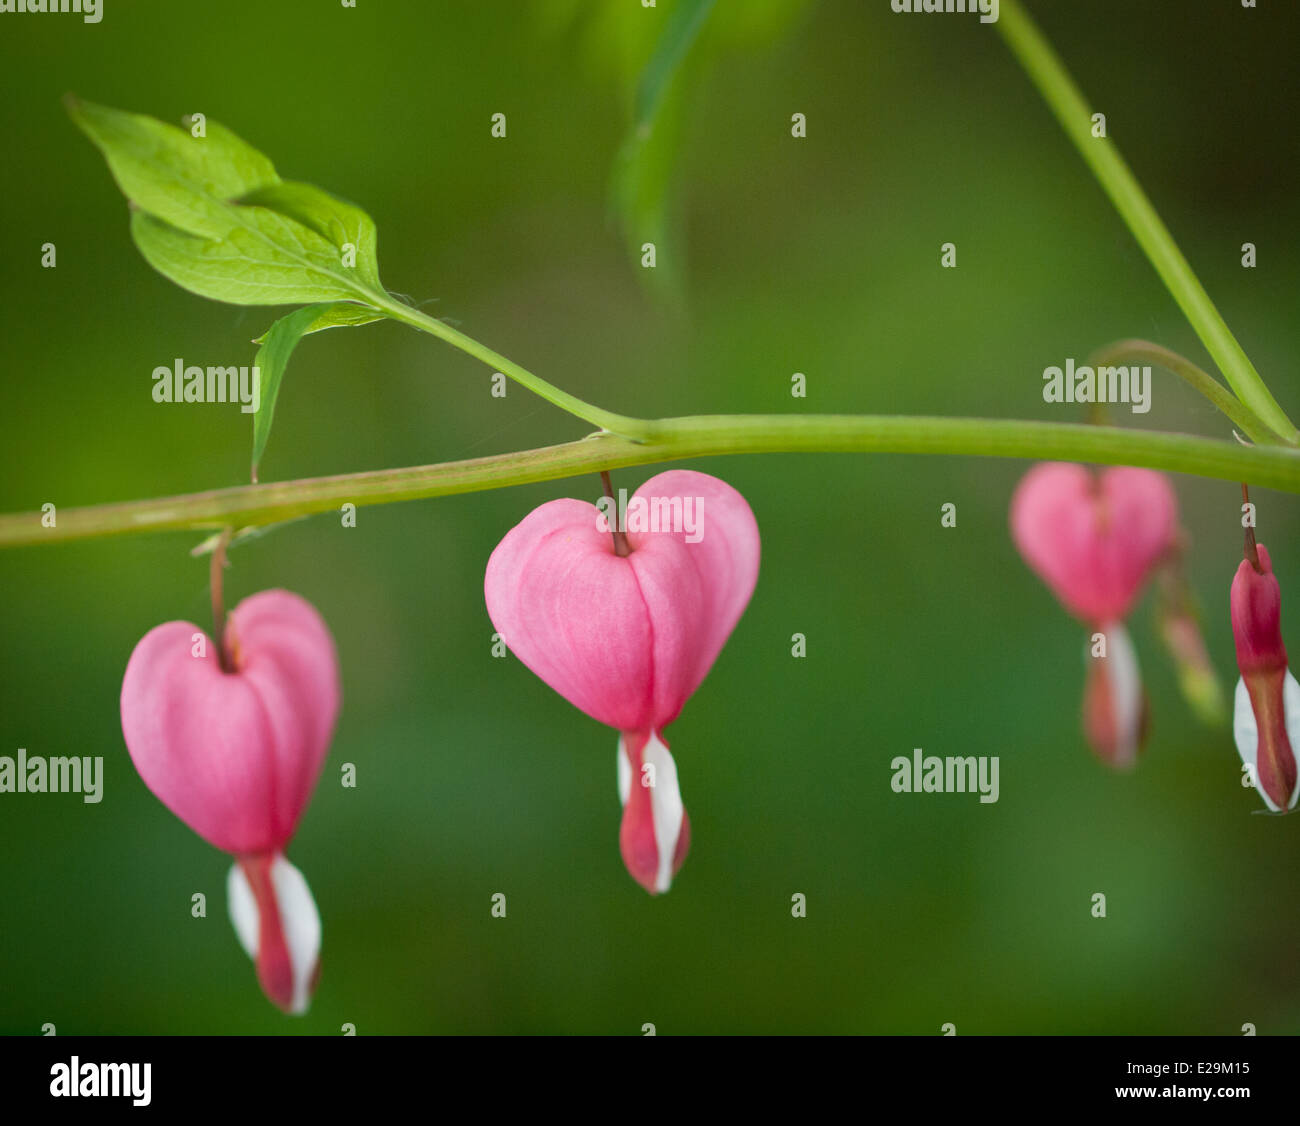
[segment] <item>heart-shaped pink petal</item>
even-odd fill
[[[325,622],[307,601],[285,590],[268,590],[243,600],[229,615],[226,640],[235,657],[235,671],[222,672],[215,643],[195,624],[175,620],[154,628],[138,643],[127,665],[120,699],[124,738],[136,768],[151,791],[190,828],[219,849],[238,855],[282,851],[308,802],[326,756],[341,700],[336,650]]]
[[[640,500],[644,511],[692,515],[696,525],[637,531],[635,520],[629,517],[630,556],[620,557],[595,505],[571,499],[554,500],[537,508],[505,536],[489,560],[484,583],[488,614],[512,653],[556,691],[596,720],[625,732],[659,730],[672,721],[710,669],[747,604],[756,583],[760,551],[758,528],[746,500],[727,483],[695,471],[673,470],[652,477],[631,498],[629,510]]]
[[[1020,553],[1070,612],[1091,626],[1125,619],[1153,565],[1170,546],[1175,532],[1176,502],[1171,486],[1162,474],[1141,468],[1111,467],[1096,475],[1082,466],[1068,463],[1041,463],[1030,470],[1017,486],[1011,505],[1011,530]]]

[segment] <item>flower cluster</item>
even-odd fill
[[[615,536],[596,506],[568,498],[544,504],[508,533],[489,560],[484,587],[489,614],[504,639],[525,664],[578,708],[618,731],[617,776],[623,812],[619,846],[629,873],[651,894],[667,891],[690,846],[690,827],[664,731],[704,679],[749,601],[758,576],[759,538],[754,516],[740,493],[715,477],[674,470],[649,479],[634,496],[656,512],[673,513],[688,499],[695,518],[689,530],[667,521]],[[171,621],[149,631],[131,654],[121,691],[121,719],[125,742],[139,774],[155,796],[202,838],[235,858],[228,880],[229,910],[238,938],[254,962],[264,994],[287,1013],[305,1012],[320,972],[321,920],[306,880],[284,855],[322,770],[340,706],[340,680],[334,642],[316,610],[298,595],[272,589],[247,598],[234,609],[216,641],[191,622]],[[217,566],[214,570],[214,607],[219,603]]]
[[[668,891],[691,846],[691,826],[665,733],[709,672],[752,597],[759,571],[760,543],[755,517],[743,496],[723,481],[700,472],[673,470],[647,480],[627,504],[641,520],[612,519],[608,505],[563,498],[540,505],[505,535],[488,560],[483,588],[488,614],[501,637],[522,663],[578,709],[617,732],[617,788],[623,811],[618,843],[627,871],[651,895]],[[227,885],[231,918],[266,995],[286,1012],[305,1012],[318,976],[322,926],[311,892],[285,853],[321,771],[340,706],[339,667],[331,635],[316,610],[296,594],[269,589],[239,603],[214,640],[190,622],[170,621],[145,635],[128,661],[120,701],[126,747],[144,781],[164,804],[206,841],[235,857]],[[1098,758],[1116,768],[1132,767],[1143,744],[1148,706],[1126,621],[1149,578],[1163,567],[1161,628],[1193,698],[1207,705],[1218,686],[1175,564],[1182,543],[1173,491],[1162,474],[1135,468],[1091,469],[1048,462],[1032,468],[1016,489],[1009,514],[1013,538],[1024,559],[1090,634],[1082,727]],[[1268,551],[1254,540],[1252,525],[1231,591],[1231,617],[1241,678],[1236,689],[1235,737],[1250,779],[1272,811],[1294,809],[1300,792],[1294,748],[1300,738],[1300,686],[1290,672],[1281,635],[1279,587]]]

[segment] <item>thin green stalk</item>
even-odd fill
[[[1002,0],[997,28],[1111,200],[1239,399],[1290,445],[1300,444],[1300,433],[1280,407],[1214,305],[1111,139],[1092,137],[1091,115],[1094,111],[1071,78],[1063,63],[1017,0]]]
[[[439,320],[394,300],[380,306],[390,317],[434,336],[489,365],[547,401],[573,415],[602,429],[635,441],[643,440],[649,433],[650,423],[604,410],[567,393],[486,346]]]
[[[1138,339],[1126,339],[1106,346],[1094,353],[1090,359],[1092,367],[1139,364],[1155,365],[1180,377],[1207,399],[1235,424],[1241,432],[1255,441],[1265,444],[1275,444],[1284,440],[1252,411],[1238,400],[1212,376],[1185,357],[1155,343]]]
[[[55,527],[44,528],[40,511],[0,515],[0,547],[154,531],[260,525],[338,509],[343,503],[378,504],[471,492],[596,473],[602,470],[715,455],[784,452],[870,452],[1056,459],[1141,466],[1231,481],[1249,480],[1257,485],[1300,494],[1300,452],[1276,446],[1252,446],[1180,434],[1031,421],[888,416],[687,416],[649,422],[655,439],[638,443],[607,432],[557,446],[450,463],[236,487],[166,498],[58,510]]]

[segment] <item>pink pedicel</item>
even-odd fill
[[[619,790],[624,809],[619,845],[630,874],[653,895],[667,890],[689,847],[690,828],[678,787],[676,766],[662,734],[707,674],[748,603],[758,577],[760,538],[752,511],[738,491],[714,477],[694,471],[672,470],[651,478],[633,494],[626,511],[627,556],[617,555],[610,525],[618,516],[584,501],[563,498],[539,506],[505,536],[488,561],[484,590],[489,616],[507,646],[528,668],[584,713],[620,732],[618,755]]]
[[[1280,587],[1272,569],[1270,556],[1264,545],[1255,546],[1252,536],[1231,586],[1230,609],[1239,673],[1234,706],[1234,737],[1243,763],[1250,768],[1252,781],[1270,809],[1279,812],[1294,809],[1299,792],[1294,748],[1300,740],[1300,687],[1289,670],[1286,651],[1282,640]]]
[[[283,855],[315,787],[329,747],[341,700],[337,657],[332,637],[317,611],[301,597],[283,590],[268,590],[245,599],[229,615],[224,638],[231,671],[223,670],[217,644],[195,624],[175,620],[153,628],[136,646],[127,665],[120,699],[125,744],[143,781],[162,803],[206,841],[237,858],[228,882],[231,915],[238,937],[256,963],[259,980],[268,997],[286,1012],[305,1012],[318,972],[320,920],[305,880]]]
[[[1042,463],[1032,468],[1020,482],[1012,500],[1010,521],[1013,538],[1023,558],[1049,587],[1066,609],[1094,632],[1089,639],[1082,727],[1097,757],[1114,768],[1131,768],[1136,762],[1147,728],[1147,705],[1136,653],[1123,624],[1153,569],[1176,541],[1176,499],[1165,477],[1154,470],[1116,466],[1097,473],[1072,463]]]

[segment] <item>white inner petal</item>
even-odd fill
[[[1107,641],[1107,656],[1102,671],[1108,678],[1112,707],[1117,730],[1117,764],[1128,766],[1136,762],[1141,719],[1142,691],[1139,667],[1135,650],[1124,626],[1118,622],[1112,622],[1104,630]]]
[[[237,863],[232,866],[227,878],[228,904],[231,920],[240,943],[249,957],[255,961],[259,944],[259,913],[253,893],[241,866]]]
[[[655,785],[650,788],[653,824],[658,853],[658,871],[655,890],[662,893],[669,889],[673,872],[673,862],[684,816],[684,807],[680,792],[676,764],[669,750],[659,739],[653,731],[643,753],[643,761],[653,765]]]
[[[1286,728],[1293,755],[1300,753],[1300,684],[1288,669],[1285,676],[1284,687],[1284,707]],[[1300,763],[1298,763],[1297,776],[1297,784],[1291,796],[1288,808],[1294,809],[1300,796]]]
[[[273,863],[271,874],[279,906],[286,944],[290,954],[294,980],[293,1013],[304,1013],[311,1001],[311,983],[319,958],[322,929],[320,917],[309,887],[301,872],[282,855],[277,855]]]
[[[620,800],[621,805],[626,806],[631,790],[632,772],[626,749],[624,738],[621,734],[618,741],[617,756],[617,781]]]
[[[311,999],[311,982],[319,957],[322,930],[320,917],[310,890],[301,872],[280,853],[272,861],[270,874],[293,976],[292,1013],[299,1014],[306,1011]],[[249,956],[256,962],[260,941],[260,917],[255,897],[241,866],[236,862],[228,876],[228,900],[230,916],[239,941]]]
[[[1270,810],[1280,813],[1280,808],[1264,790],[1259,779],[1258,762],[1258,727],[1248,688],[1240,677],[1235,692],[1233,725],[1234,739],[1243,763],[1250,766],[1256,789]],[[1283,693],[1286,730],[1294,754],[1300,743],[1300,685],[1288,669],[1285,675]],[[1300,796],[1300,772],[1298,772],[1297,785],[1291,795],[1287,809],[1294,809]]]

